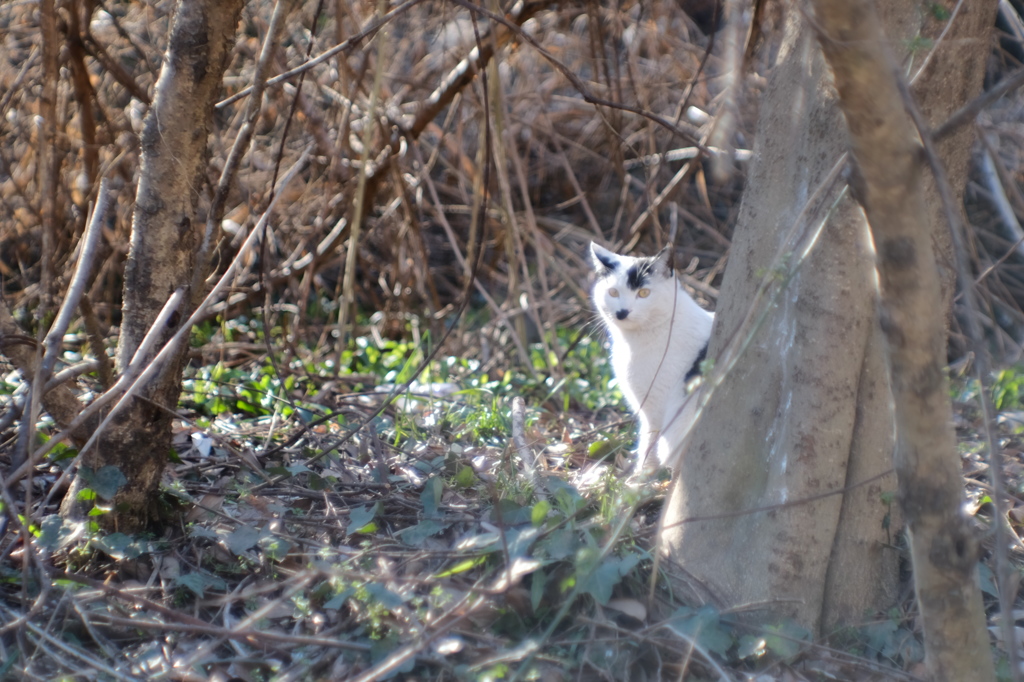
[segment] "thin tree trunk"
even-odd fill
[[[195,219],[198,194],[205,181],[203,170],[208,159],[207,138],[224,71],[233,46],[242,0],[179,0],[152,107],[147,116],[141,142],[142,151],[141,170],[125,277],[123,315],[117,353],[117,369],[123,373],[163,304],[176,288],[189,285],[194,268],[206,266],[194,261],[204,225]],[[96,471],[109,465],[118,468],[127,481],[111,501],[114,511],[101,519],[125,532],[142,527],[147,521],[171,443],[171,415],[165,408],[175,408],[180,391],[184,347],[177,360],[162,372],[161,376],[111,422],[99,443],[84,454],[82,465]],[[62,514],[75,517],[83,511],[77,497],[84,484],[79,476],[63,503]]]
[[[922,618],[927,664],[933,680],[993,680],[995,676],[976,571],[979,545],[962,511],[963,487],[947,381],[944,374],[946,332],[938,270],[925,209],[925,197],[921,179],[927,171],[917,131],[903,105],[897,71],[871,0],[814,0],[822,48],[831,68],[849,131],[855,181],[853,187],[869,222],[876,247],[881,296],[879,316],[887,347],[898,433],[895,457],[901,508],[908,528],[915,586]]]

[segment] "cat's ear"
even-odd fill
[[[590,248],[594,270],[600,274],[606,274],[616,270],[619,264],[618,255],[602,247],[595,242],[591,242]]]
[[[674,250],[672,245],[667,245],[656,254],[654,260],[660,273],[666,277],[671,277],[674,270]]]

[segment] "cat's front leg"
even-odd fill
[[[660,435],[659,431],[654,429],[647,419],[641,417],[639,421],[639,435],[636,453],[636,472],[643,471],[649,456],[656,451],[658,441]]]

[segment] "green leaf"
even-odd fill
[[[930,6],[930,11],[935,19],[941,21],[947,21],[951,16],[950,10],[938,3],[932,3]]]
[[[678,609],[669,622],[669,627],[684,637],[690,638],[703,648],[724,658],[733,642],[733,636],[723,628],[719,619],[719,613],[712,607],[707,605],[696,611],[688,607]]]
[[[586,506],[587,502],[574,486],[567,483],[556,477],[548,477],[547,482],[549,489],[554,497],[555,503],[562,512],[568,516],[572,515],[581,509]]]
[[[128,483],[127,479],[117,467],[107,465],[94,472],[90,467],[81,467],[79,473],[87,487],[93,490],[100,497],[106,500],[113,499],[118,489]]]
[[[206,588],[211,588],[219,590],[225,589],[226,584],[222,579],[197,572],[193,572],[178,577],[174,579],[173,584],[187,588],[195,594],[197,598],[203,599]]]
[[[740,638],[737,653],[738,658],[743,659],[758,659],[766,653],[766,643],[764,637],[752,635],[745,635]]]
[[[532,526],[512,528],[506,530],[505,537],[509,558],[525,557],[532,545],[541,533],[540,529]]]
[[[425,518],[437,517],[443,491],[443,482],[439,476],[432,476],[425,482],[420,497],[421,502],[423,505]]]
[[[378,502],[373,505],[356,507],[350,510],[349,521],[346,531],[349,535],[356,533],[369,533],[376,529],[367,529],[378,512]]]
[[[272,535],[266,535],[259,539],[258,545],[271,560],[280,561],[284,559],[292,547],[292,543],[278,536]]]
[[[64,539],[72,534],[73,528],[65,526],[64,520],[60,515],[54,514],[43,518],[40,524],[41,531],[37,539],[39,546],[47,550],[51,550],[58,546]]]
[[[324,609],[340,609],[349,598],[355,593],[355,589],[350,587],[345,589],[341,592],[333,597],[324,604]]]
[[[531,608],[536,613],[544,597],[545,589],[547,585],[547,575],[543,569],[537,569],[531,576]]]
[[[863,628],[866,644],[869,650],[876,655],[880,655],[890,645],[893,635],[897,630],[898,626],[896,622],[892,620],[887,620],[882,622],[872,623]]]
[[[811,633],[793,621],[788,619],[776,625],[770,625],[765,628],[765,639],[767,648],[782,659],[789,660],[796,657],[800,651],[802,641],[809,640]]]
[[[427,538],[444,530],[450,526],[450,523],[443,523],[430,519],[426,519],[421,522],[397,532],[403,542],[409,545],[418,547],[422,546]]]
[[[507,526],[512,526],[530,522],[532,514],[532,507],[525,507],[516,503],[513,500],[507,499],[500,499],[497,504],[492,510],[491,517],[492,522],[501,524]]]
[[[633,569],[640,559],[639,555],[633,554],[628,554],[623,557],[608,557],[594,569],[589,570],[589,566],[595,559],[596,551],[590,548],[584,548],[577,553],[577,570],[580,581],[580,590],[591,595],[598,603],[605,605],[611,598],[613,589],[629,571]]]
[[[447,577],[468,571],[483,563],[486,559],[485,555],[473,558],[466,559],[457,563],[449,569],[435,575],[434,578],[443,578]]]
[[[623,443],[617,439],[596,440],[588,446],[588,456],[592,459],[602,459],[616,451]]]
[[[241,526],[226,537],[225,541],[229,550],[236,555],[240,555],[249,549],[255,546],[260,537],[260,533],[256,528],[249,526]]]
[[[402,606],[407,599],[378,583],[369,583],[364,586],[371,599],[375,601],[390,610]]]
[[[999,598],[999,592],[995,585],[993,572],[986,564],[978,562],[979,586],[982,592],[994,598]]]
[[[531,521],[534,526],[541,526],[547,518],[547,516],[551,509],[550,503],[546,500],[541,500],[533,506],[531,514]]]
[[[538,551],[543,555],[551,559],[559,560],[567,558],[573,555],[577,550],[579,543],[579,539],[576,533],[572,528],[562,527],[553,531],[538,544]]]
[[[468,488],[473,486],[477,479],[476,475],[472,467],[467,465],[464,465],[459,468],[455,478],[456,485],[460,488]]]
[[[117,560],[137,558],[149,551],[148,542],[117,532],[106,536],[94,539],[95,545],[112,558]]]

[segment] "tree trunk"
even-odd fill
[[[994,680],[995,676],[976,570],[978,555],[977,541],[961,510],[964,500],[960,465],[952,419],[948,382],[944,376],[946,331],[942,309],[939,274],[926,213],[921,178],[927,174],[922,147],[899,90],[897,67],[884,45],[884,36],[871,0],[816,0],[814,4],[823,51],[831,67],[849,132],[856,180],[854,189],[868,219],[876,248],[880,287],[880,325],[886,339],[898,435],[895,456],[901,507],[907,525],[916,591],[923,626],[927,665],[933,681]]]
[[[195,220],[198,192],[205,182],[204,171],[208,157],[207,140],[213,110],[234,40],[243,0],[180,0],[177,6],[167,50],[141,140],[142,158],[125,280],[121,329],[117,353],[117,369],[123,372],[162,306],[176,288],[189,285],[195,267],[206,267],[193,261],[202,238],[203,222]],[[177,359],[144,392],[111,421],[97,445],[84,453],[82,466],[97,472],[101,467],[116,466],[126,480],[112,500],[114,512],[100,518],[123,531],[137,530],[146,523],[171,444],[171,413],[158,406],[176,407],[181,385],[181,365],[187,348],[183,348]],[[61,509],[65,516],[79,516],[83,510],[77,494],[85,485],[78,476]],[[175,330],[168,329],[165,339]]]
[[[897,577],[897,556],[884,523],[891,512],[882,495],[897,488],[892,475],[859,485],[891,469],[894,425],[882,336],[876,324],[873,254],[863,214],[849,195],[839,199],[816,245],[737,364],[715,391],[686,451],[665,512],[661,551],[689,577],[675,587],[723,607],[762,602],[772,617],[790,616],[820,635],[892,603]],[[803,208],[849,144],[825,63],[805,17],[794,11],[762,106],[754,156],[723,283],[709,357],[716,358],[740,326],[760,281],[781,265],[772,260]],[[995,1],[964,3],[917,85],[925,115],[938,122],[980,90]],[[892,45],[904,46],[920,35],[937,35],[943,25],[906,0],[886,4],[884,17]],[[954,186],[963,191],[970,144],[969,130],[941,147]],[[940,203],[928,181],[927,224],[938,251],[950,263],[948,229],[939,219]],[[952,269],[942,272],[942,300],[934,309],[947,310],[953,276]],[[913,55],[910,71],[915,73],[924,55]],[[737,515],[739,511],[774,506],[773,510]],[[721,517],[692,523],[687,518],[716,516]]]

